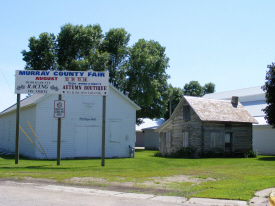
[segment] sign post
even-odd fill
[[[106,123],[106,96],[103,96],[103,104],[102,119],[102,157],[101,166],[105,166],[105,133],[106,129],[105,131]]]
[[[54,103],[54,117],[57,118],[58,118],[58,123],[57,140],[57,165],[60,165],[61,155],[61,121],[62,123],[61,118],[64,118],[65,116],[65,102],[66,101],[62,100],[62,96],[63,95],[59,94],[59,100],[55,100]]]
[[[20,119],[20,96],[22,95],[18,94],[17,95],[17,103],[16,118],[16,139],[15,143],[16,141],[15,152],[15,164],[18,164],[19,160],[19,135]]]
[[[61,118],[63,118],[65,114],[65,102],[62,103],[62,95],[94,95],[103,96],[102,135],[102,167],[105,163],[105,139],[106,117],[106,96],[108,95],[109,83],[109,73],[107,72],[95,71],[91,70],[87,71],[62,71],[30,70],[17,70],[15,76],[15,93],[19,95],[17,102],[17,117],[18,121],[16,127],[16,155],[18,155],[15,161],[18,165],[19,149],[19,124],[20,94],[58,94],[60,99],[54,103],[56,103],[55,107],[54,118],[58,118],[58,133],[57,156],[57,165],[60,165],[61,153]],[[62,107],[64,104],[64,108]]]

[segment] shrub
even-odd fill
[[[181,147],[180,149],[175,152],[170,153],[172,154],[166,155],[161,155],[161,153],[159,152],[157,152],[153,155],[157,157],[161,157],[178,158],[193,158],[196,151],[196,148],[194,147]]]
[[[155,152],[154,156],[157,157],[162,157],[161,153],[158,151],[156,152]]]
[[[254,150],[250,150],[248,151],[244,151],[244,154],[243,154],[245,158],[255,158],[259,155],[258,154],[257,150],[253,151]]]

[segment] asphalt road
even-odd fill
[[[198,198],[192,198],[188,200],[184,197],[157,196],[148,194],[127,193],[86,188],[74,187],[37,182],[33,183],[29,183],[17,181],[0,181],[0,205],[3,206],[43,206],[84,206],[144,206],[148,205],[153,206],[170,206],[183,205],[187,206],[210,205],[222,206],[224,205],[231,206],[264,205],[264,206],[268,205],[268,199],[264,198],[258,199],[254,199],[252,204],[248,204],[244,201],[226,200],[221,200]],[[260,196],[264,196],[269,190],[259,195]]]
[[[47,206],[45,205],[56,206],[80,206],[84,205],[99,206],[140,206],[144,205],[157,206],[169,206],[182,205],[182,200],[186,199],[162,200],[152,200],[150,195],[117,192],[107,191],[92,189],[72,187],[55,185],[51,185],[36,183],[23,183],[11,181],[0,181],[0,206],[30,206],[34,205],[41,206],[39,205]]]

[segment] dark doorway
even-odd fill
[[[232,133],[225,133],[225,156],[232,156]]]

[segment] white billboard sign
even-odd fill
[[[75,95],[97,95],[106,96],[108,95],[109,81],[109,72],[93,71],[61,71],[27,70],[16,70],[15,79],[15,94],[52,94]]]

